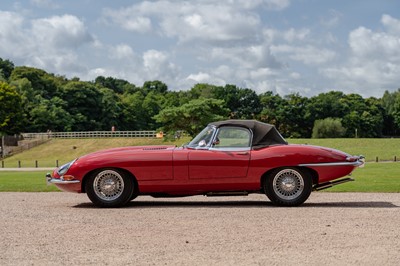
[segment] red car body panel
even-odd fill
[[[80,184],[55,184],[62,190],[81,193],[83,180],[93,169],[110,168],[124,169],[129,172],[137,179],[140,194],[163,193],[170,193],[175,195],[184,194],[199,194],[209,191],[229,191],[246,190],[255,191],[261,189],[261,177],[270,170],[282,167],[296,167],[302,164],[345,162],[348,155],[338,151],[321,147],[302,145],[277,145],[255,150],[234,152],[230,151],[200,150],[185,148],[176,148],[172,146],[150,146],[117,148],[93,153],[79,158],[69,170],[68,175],[74,176],[75,179],[81,181]],[[318,175],[318,184],[349,175],[357,166],[312,166],[307,168],[313,169]],[[53,172],[53,177],[58,178],[57,169]]]

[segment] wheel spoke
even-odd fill
[[[96,195],[103,200],[107,201],[111,201],[116,199],[121,196],[124,190],[124,182],[122,176],[118,172],[111,170],[104,170],[96,175],[93,184],[93,188]]]
[[[295,199],[301,195],[304,189],[304,181],[300,173],[293,169],[285,169],[275,174],[273,181],[273,189],[277,196],[284,200],[291,200]]]

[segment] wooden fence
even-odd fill
[[[77,138],[79,139],[84,138],[115,138],[113,137],[122,138],[154,138],[159,137],[160,134],[155,131],[87,131],[83,132],[59,132],[37,133],[22,133],[23,139],[48,139],[55,138],[70,139]],[[162,138],[162,133],[161,136]]]

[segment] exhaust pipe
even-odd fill
[[[325,189],[330,188],[337,185],[349,182],[355,180],[352,178],[344,178],[339,180],[327,182],[315,185],[313,188],[315,191],[319,191]]]

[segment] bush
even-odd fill
[[[342,126],[341,119],[335,118],[325,118],[327,119],[320,120],[316,120],[314,123],[312,138],[338,138],[343,137],[346,131],[346,129]]]

